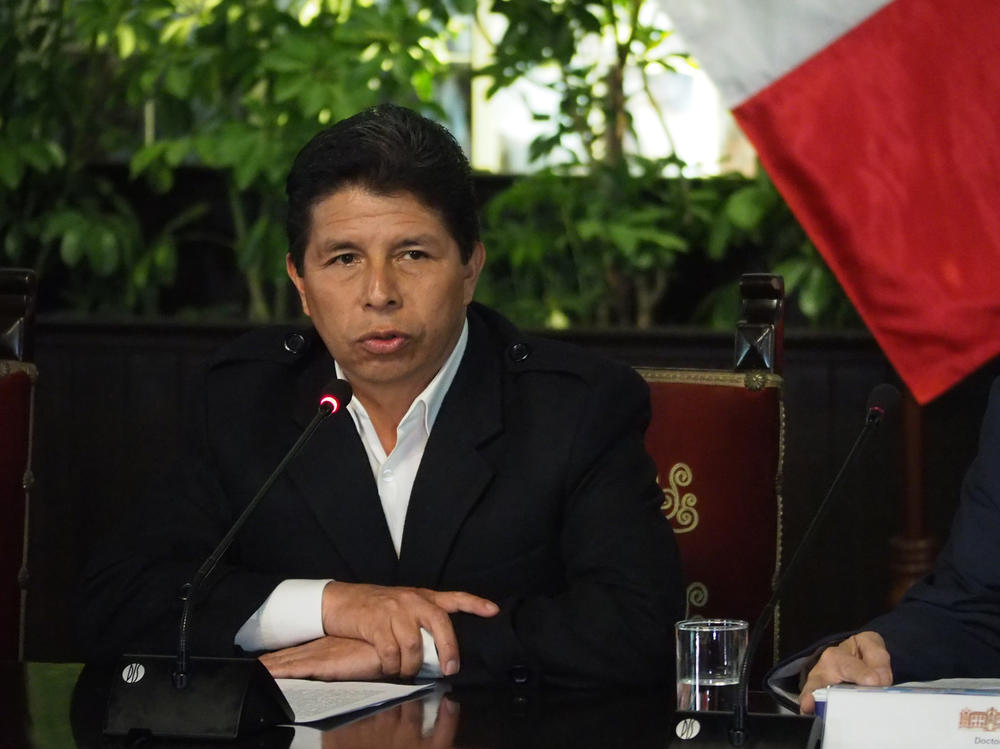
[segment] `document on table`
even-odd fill
[[[826,688],[823,749],[910,749],[923,746],[939,749],[963,749],[985,745],[1000,746],[1000,681],[993,679],[945,679],[931,682],[898,684],[890,687],[867,687],[851,685],[837,685]]]
[[[378,682],[327,682],[299,679],[275,679],[292,709],[296,723],[308,723],[373,707],[433,688],[433,683],[406,685]]]

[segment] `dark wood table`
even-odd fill
[[[537,689],[449,689],[444,684],[433,691],[379,709],[294,728],[279,727],[235,743],[145,742],[142,747],[196,746],[227,747],[321,747],[325,749],[443,749],[462,747],[481,749],[538,749],[606,747],[663,749],[676,743],[673,689],[598,692]],[[9,715],[0,725],[0,747],[6,749],[64,747],[120,747],[128,744],[101,737],[107,691],[107,672],[78,664],[0,663],[0,703]],[[764,695],[755,695],[754,710],[770,707]]]

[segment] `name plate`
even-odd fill
[[[912,749],[916,747],[933,747],[937,749],[974,749],[978,747],[1000,747],[1000,688],[957,688],[946,686],[947,682],[959,680],[947,680],[923,685],[889,687],[885,688],[838,685],[827,688],[823,749]]]

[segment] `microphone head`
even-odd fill
[[[867,412],[866,422],[878,424],[888,415],[894,412],[898,407],[901,400],[900,390],[892,385],[885,382],[874,387],[868,398],[866,408]]]
[[[332,414],[347,406],[353,396],[353,390],[350,384],[345,380],[332,377],[324,387],[319,400],[319,410],[328,414]]]

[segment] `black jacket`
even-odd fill
[[[468,347],[433,428],[412,490],[399,559],[395,555],[365,452],[350,416],[328,418],[271,490],[223,560],[194,616],[194,651],[231,655],[235,633],[283,578],[315,578],[467,591],[498,601],[502,612],[492,619],[453,614],[463,663],[458,681],[495,683],[515,679],[579,686],[668,682],[673,674],[672,624],[683,615],[680,565],[671,529],[660,513],[656,471],[642,444],[649,409],[646,386],[632,370],[563,344],[524,336],[495,312],[473,304]],[[132,649],[170,652],[175,645],[179,592],[315,413],[317,395],[335,366],[315,332],[307,331],[294,353],[283,345],[294,333],[288,328],[255,331],[222,350],[207,369],[202,402],[179,468],[153,490],[117,538],[102,543],[82,578],[80,632],[93,657]]]

